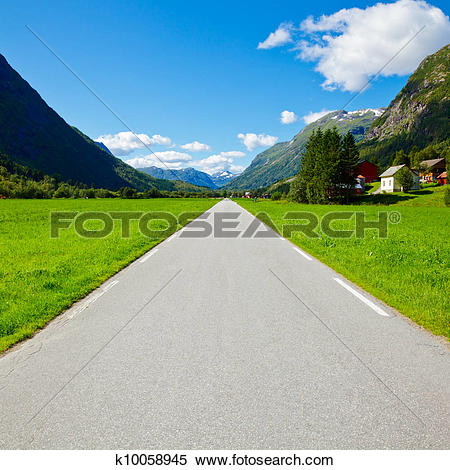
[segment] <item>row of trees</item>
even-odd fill
[[[168,197],[172,198],[201,197],[219,197],[223,194],[219,191],[211,191],[207,190],[200,192],[168,191],[160,191],[154,188],[144,192],[137,192],[135,188],[125,187],[121,188],[117,191],[113,191],[101,188],[90,188],[83,185],[70,184],[66,182],[62,182],[52,177],[46,176],[39,180],[15,173],[11,174],[4,167],[0,165],[0,198],[15,198],[38,199],[63,198],[119,198],[126,199],[155,198]]]
[[[353,135],[349,132],[342,137],[336,129],[322,131],[320,127],[308,140],[300,171],[291,185],[289,197],[296,201],[320,204],[329,203],[348,203],[354,189],[356,181],[353,171],[358,162],[359,154]]]
[[[37,181],[15,174],[4,174],[4,168],[0,166],[0,198],[48,199],[55,198],[111,198],[134,199],[163,198],[161,197],[176,198],[192,198],[221,197],[223,192],[217,191],[186,192],[184,191],[160,191],[154,188],[144,192],[137,192],[135,188],[125,187],[121,188],[117,191],[113,191],[101,188],[89,188],[81,186],[69,184],[65,182],[58,182],[56,179],[46,176],[43,180]]]
[[[219,190],[210,190],[206,188],[202,191],[197,192],[185,191],[162,191],[152,188],[144,192],[137,192],[134,188],[124,187],[116,191],[100,188],[89,187],[83,184],[79,184],[69,181],[63,181],[58,177],[51,177],[41,172],[16,163],[0,153],[0,198],[17,198],[38,199],[61,198],[116,198],[131,199],[171,197],[170,198],[192,197],[196,198],[229,196],[232,192]]]
[[[436,144],[432,144],[420,150],[416,145],[407,154],[404,150],[400,150],[395,153],[391,159],[391,165],[399,165],[404,164],[412,168],[417,170],[421,169],[421,163],[422,161],[440,158],[445,158],[447,162],[450,160],[450,141],[449,140]]]

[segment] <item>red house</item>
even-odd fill
[[[437,178],[439,186],[440,185],[446,185],[447,183],[447,172],[445,171],[439,175],[438,176]]]
[[[365,179],[365,183],[370,183],[374,181],[378,180],[378,169],[376,165],[366,160],[361,160],[357,165],[354,170],[354,174],[363,176]]]

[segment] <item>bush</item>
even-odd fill
[[[54,192],[53,197],[58,198],[68,198],[72,197],[73,193],[73,188],[68,185],[64,183],[58,187],[58,189]]]
[[[445,191],[444,197],[444,201],[446,206],[450,206],[450,186],[447,185]]]
[[[280,200],[282,196],[281,192],[277,191],[273,193],[271,197],[272,200],[276,201]]]
[[[149,190],[144,192],[143,194],[143,198],[147,199],[150,198],[158,198],[163,197],[162,193],[157,189],[155,188],[153,188]]]
[[[124,199],[130,199],[135,198],[137,197],[137,193],[136,189],[128,187],[121,187],[119,191],[119,197],[123,198]]]

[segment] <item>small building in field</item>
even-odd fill
[[[438,174],[437,180],[439,185],[446,185],[447,183],[447,173],[445,170],[444,172],[439,175]]]
[[[441,173],[445,171],[446,165],[445,158],[439,158],[437,159],[427,160],[420,162],[420,177],[422,181],[427,182],[432,182],[436,181]]]
[[[365,177],[361,175],[358,175],[356,178],[356,183],[354,187],[354,192],[359,195],[363,193],[365,190]]]
[[[413,179],[412,190],[417,190],[420,188],[419,183],[419,175],[415,171],[410,169],[408,166],[403,164],[404,165],[399,165],[388,168],[385,172],[380,175],[381,182],[380,191],[383,192],[398,192],[404,190],[400,185],[396,179],[396,175],[399,170],[405,167],[410,171]]]
[[[360,175],[364,177],[366,183],[370,183],[378,180],[378,170],[377,166],[373,163],[366,160],[361,160],[357,165],[354,170],[354,175]]]

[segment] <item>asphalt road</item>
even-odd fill
[[[449,448],[450,439],[450,353],[445,343],[410,322],[282,238],[181,238],[179,232],[109,280],[106,284],[53,321],[46,329],[0,358],[0,444],[1,448],[170,449],[294,449]],[[240,228],[248,227],[255,218],[231,201],[221,201],[210,212],[239,211]]]

